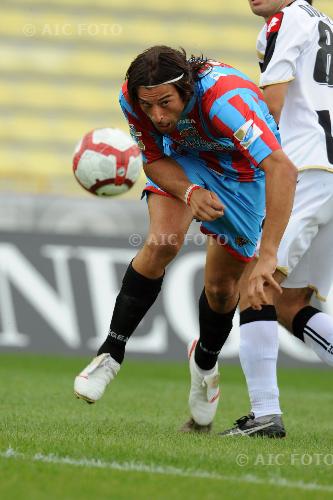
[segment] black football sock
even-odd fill
[[[310,319],[317,314],[321,312],[320,310],[309,305],[310,306],[306,306],[299,311],[298,312],[293,319],[292,326],[292,333],[298,338],[305,343],[304,335],[306,326]]]
[[[155,301],[161,289],[164,273],[160,278],[154,279],[147,278],[135,271],[131,263],[127,269],[122,282],[122,286],[120,292],[117,297],[110,326],[109,334],[104,342],[98,351],[98,355],[105,353],[109,353],[118,363],[122,363],[124,358],[126,343],[144,316]]]
[[[293,334],[301,340],[316,353],[319,358],[330,366],[333,366],[333,318],[329,315],[311,306],[304,306],[295,316],[292,325]]]
[[[199,313],[200,335],[195,351],[195,361],[199,367],[204,370],[210,370],[215,366],[218,356],[232,328],[232,323],[235,311],[237,306],[231,311],[227,313],[217,313],[210,308],[204,289],[199,300]]]

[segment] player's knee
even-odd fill
[[[210,303],[216,304],[216,306],[222,307],[226,304],[235,299],[239,292],[238,281],[231,279],[229,280],[206,280],[205,285],[205,289],[207,298]]]
[[[166,265],[174,259],[178,253],[181,248],[183,243],[184,237],[183,235],[173,234],[161,234],[155,235],[150,235],[147,239],[145,246],[147,257],[152,263],[157,262]]]

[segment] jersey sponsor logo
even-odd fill
[[[230,144],[221,144],[222,141],[216,142],[218,141],[208,141],[202,138],[198,133],[194,134],[187,129],[181,133],[182,139],[178,139],[174,138],[172,140],[178,144],[186,148],[191,148],[203,151],[220,151],[222,152],[226,150],[234,150],[234,146],[230,140]]]
[[[239,235],[235,237],[235,242],[237,246],[242,247],[248,244],[249,242],[249,240],[248,239],[244,237]]]
[[[178,121],[178,124],[194,124],[197,122],[192,118],[185,118],[187,119],[182,119]]]
[[[195,127],[188,123],[184,127],[180,128],[179,133],[181,137],[180,139],[174,137],[172,140],[177,143],[185,147],[188,147],[204,151],[223,151],[227,149],[234,149],[234,145],[229,139],[225,140],[220,139],[217,141],[209,141],[203,138]]]
[[[198,132],[195,128],[191,126],[187,126],[179,131],[180,135],[184,138],[191,136],[195,136],[200,137]]]
[[[283,12],[280,12],[268,20],[267,25],[267,38],[271,33],[275,33],[279,31],[282,22],[283,16]]]
[[[234,137],[239,141],[241,145],[244,149],[248,149],[264,132],[256,125],[252,119],[250,119],[244,124],[234,133]]]

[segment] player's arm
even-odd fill
[[[266,212],[265,223],[261,240],[260,253],[263,257],[277,254],[277,250],[288,222],[292,209],[297,177],[297,169],[281,149],[274,152],[263,160],[259,166],[265,172],[266,184]]]
[[[145,174],[155,183],[164,190],[181,200],[185,202],[190,190],[192,189],[189,202],[194,217],[201,220],[210,221],[217,219],[223,215],[223,205],[215,194],[203,188],[193,189],[193,185],[177,162],[171,158],[166,156],[150,163],[145,163],[144,168]]]
[[[289,82],[285,82],[266,86],[263,88],[263,92],[265,100],[270,112],[273,116],[276,122],[279,123],[282,110],[285,100],[286,95],[288,90]]]
[[[264,290],[265,285],[270,284],[278,293],[282,291],[280,287],[273,277],[277,263],[277,250],[290,217],[293,204],[297,175],[297,169],[282,150],[276,150],[264,159],[259,166],[265,172],[266,180],[266,215],[261,242],[258,261],[249,279],[249,283],[248,292],[250,304],[256,309],[261,309],[261,304],[267,304],[268,300]]]
[[[210,114],[215,129],[226,137],[230,137],[233,141],[235,146],[253,166],[261,168],[266,173],[266,217],[259,259],[250,278],[249,285],[249,299],[252,307],[260,309],[262,304],[268,303],[264,290],[264,285],[271,284],[277,291],[281,290],[273,277],[277,262],[277,250],[284,231],[289,219],[292,207],[296,183],[297,171],[295,167],[283,152],[277,139],[267,122],[263,110],[253,95],[254,87],[252,92],[237,94],[224,100],[220,99],[219,106],[212,107]]]

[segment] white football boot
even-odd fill
[[[82,399],[90,403],[94,403],[102,397],[107,386],[116,376],[120,368],[120,364],[111,357],[109,353],[103,353],[93,359],[91,363],[75,378],[74,385],[74,393],[77,398]]]
[[[202,432],[209,432],[216,413],[220,395],[219,384],[219,380],[218,363],[216,363],[213,373],[209,375],[203,376],[194,359],[194,352],[198,340],[194,339],[188,346],[189,365],[191,377],[191,384],[189,398],[189,406],[192,419],[183,426],[182,430],[185,432],[195,431]]]

